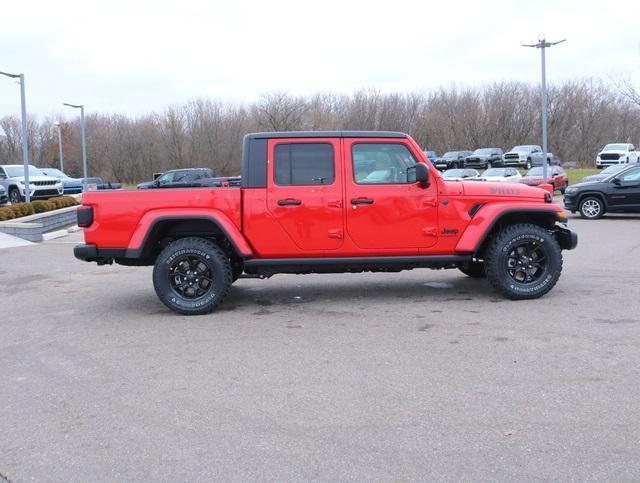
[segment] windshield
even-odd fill
[[[603,151],[611,150],[622,151],[626,151],[627,149],[627,145],[625,144],[607,144],[603,149]]]
[[[64,173],[57,169],[51,168],[42,168],[41,170],[45,175],[61,177],[67,177]]]
[[[601,174],[605,174],[607,175],[616,173],[624,169],[629,165],[623,164],[619,164],[617,165],[612,165],[606,168],[601,171]]]
[[[524,145],[522,146],[516,146],[511,150],[514,152],[527,152],[531,151],[531,147],[529,146]]]
[[[543,168],[541,167],[534,167],[527,172],[526,176],[543,176]]]
[[[483,176],[504,176],[506,173],[506,169],[504,168],[490,168],[483,172]]]
[[[476,149],[473,153],[473,154],[480,155],[491,155],[494,150],[490,148],[483,148],[479,149]]]
[[[461,178],[465,174],[465,170],[461,169],[452,169],[444,172],[443,175],[444,178]]]
[[[458,152],[454,151],[452,152],[446,152],[443,156],[443,158],[447,158],[445,159],[452,158],[457,158],[458,154]]]
[[[23,166],[5,166],[4,168],[8,176],[12,178],[17,177],[22,177],[24,174],[24,170]],[[33,166],[29,165],[29,176],[43,176],[44,174],[38,169]]]

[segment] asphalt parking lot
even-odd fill
[[[154,296],[150,268],[100,267],[75,260],[71,253],[80,233],[37,245],[0,250],[0,387],[0,481],[35,481],[358,480],[521,480],[632,481],[640,477],[640,216],[611,216],[598,221],[569,220],[581,238],[577,250],[565,253],[565,270],[556,289],[539,301],[509,302],[492,293],[486,281],[473,280],[456,271],[417,270],[395,274],[276,276],[269,280],[239,280],[219,312],[208,316],[184,317],[169,312]]]

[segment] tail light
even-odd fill
[[[82,205],[77,208],[77,223],[79,227],[85,228],[90,226],[93,222],[93,206],[88,206]]]

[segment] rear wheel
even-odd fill
[[[597,197],[586,197],[580,202],[579,207],[579,211],[582,217],[586,219],[597,219],[603,216],[605,212],[605,208],[603,203],[601,199]]]
[[[209,240],[193,237],[188,237],[177,240],[169,244],[159,255],[154,266],[153,277],[154,288],[161,301],[170,309],[183,315],[197,315],[209,313],[219,305],[227,294],[232,282],[232,269],[228,258],[220,248]]]
[[[457,267],[463,273],[473,278],[482,278],[486,277],[485,266],[484,262],[475,262],[471,262],[462,264]]]
[[[494,238],[487,250],[485,260],[487,277],[491,285],[499,292],[511,300],[531,299],[538,298],[550,291],[559,279],[562,269],[562,255],[560,247],[554,236],[542,227],[531,224],[517,224],[506,228]]]

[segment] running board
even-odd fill
[[[430,268],[435,269],[454,268],[463,263],[471,261],[471,255],[430,255],[426,256],[342,257],[290,258],[256,259],[244,260],[244,273],[255,274],[266,276],[270,276],[277,273],[327,273],[393,271],[409,270],[416,268]]]

